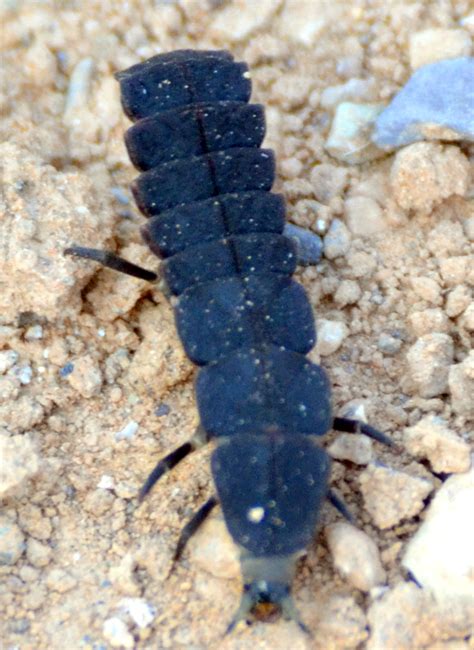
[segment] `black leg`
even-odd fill
[[[173,558],[173,564],[179,560],[186,545],[191,537],[199,528],[206,519],[218,502],[217,497],[212,496],[194,513],[192,517],[182,530],[179,538]]]
[[[333,420],[332,428],[338,431],[352,433],[361,433],[383,444],[394,447],[395,444],[389,437],[373,427],[360,421],[347,418],[335,417]]]
[[[327,493],[327,497],[331,504],[338,510],[340,514],[352,524],[356,523],[351,513],[342,499],[339,498],[335,492],[330,488]]]
[[[156,281],[159,277],[157,273],[147,270],[124,259],[109,251],[84,247],[74,246],[64,250],[64,255],[68,255],[96,261],[104,266],[120,272],[134,277],[152,282]]]
[[[139,500],[141,503],[154,485],[164,474],[172,469],[192,451],[196,449],[196,445],[190,440],[179,447],[159,461],[146,480],[139,493]]]

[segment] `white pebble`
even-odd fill
[[[326,539],[336,567],[352,586],[365,592],[369,591],[373,588],[384,583],[386,578],[385,572],[382,566],[377,546],[371,538],[364,532],[345,522],[339,522],[325,528]]]
[[[134,647],[134,638],[130,633],[125,623],[117,617],[112,617],[104,621],[103,628],[103,637],[115,648],[123,647],[128,649]]]
[[[404,436],[404,442],[408,452],[420,458],[427,458],[434,471],[442,473],[463,472],[468,471],[470,464],[470,449],[468,443],[448,428],[447,424],[442,418],[434,416],[426,416],[415,425],[405,429]]]
[[[373,458],[372,440],[364,435],[360,434],[342,433],[337,436],[333,443],[329,446],[328,451],[333,458],[340,460],[347,460],[360,465],[367,465]]]
[[[464,597],[474,604],[474,528],[472,516],[474,497],[474,468],[468,472],[450,477],[442,486],[431,503],[423,523],[413,539],[409,542],[402,562],[422,586],[434,592],[435,597],[441,599],[448,597]]]
[[[33,375],[33,371],[31,366],[26,365],[24,366],[14,366],[11,371],[19,380],[21,384],[26,385],[30,383]]]
[[[13,350],[5,350],[0,352],[0,374],[4,374],[6,372],[15,365],[19,358],[19,354]]]
[[[324,319],[319,319],[317,322],[317,352],[322,356],[327,356],[338,350],[349,334],[349,331],[347,327],[343,322],[337,321],[332,321]]]
[[[88,99],[93,70],[93,60],[90,58],[86,58],[79,61],[72,72],[67,93],[65,109],[64,113],[66,119],[77,109],[86,108]]]
[[[386,154],[371,143],[370,134],[377,117],[384,107],[382,104],[358,104],[350,102],[343,102],[338,105],[332,124],[330,132],[325,144],[325,148],[331,156],[347,164],[357,164],[378,158]]]
[[[28,340],[38,340],[43,338],[43,328],[41,325],[37,324],[28,328],[25,333],[25,339]]]
[[[320,105],[326,110],[335,108],[340,103],[344,101],[371,101],[375,99],[375,83],[374,79],[365,79],[353,78],[342,84],[326,87],[321,94]]]
[[[115,483],[113,477],[105,474],[103,475],[102,475],[100,480],[98,484],[97,483],[97,488],[101,489],[112,490],[114,489]]]
[[[120,601],[119,605],[127,612],[138,627],[143,629],[149,626],[152,622],[156,615],[156,609],[150,605],[142,598],[125,598]]]
[[[115,434],[115,438],[117,441],[124,440],[131,440],[134,436],[139,428],[139,424],[135,421],[131,421],[120,431]]]

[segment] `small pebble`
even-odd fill
[[[324,319],[318,319],[317,324],[317,330],[318,334],[316,348],[317,352],[322,356],[327,356],[338,350],[349,334],[348,328],[342,321],[332,321]]]
[[[74,577],[64,570],[59,568],[53,568],[48,574],[46,578],[46,583],[49,589],[56,592],[62,594],[66,593],[72,589],[77,585],[77,581]]]
[[[470,447],[464,440],[448,428],[447,423],[442,418],[433,416],[426,416],[415,425],[404,430],[404,443],[408,452],[419,458],[427,458],[434,471],[439,473],[466,472],[470,466]]]
[[[461,285],[466,281],[469,282],[469,272],[470,268],[473,268],[473,258],[467,255],[463,255],[461,256],[455,256],[439,259],[439,267],[440,273],[445,285],[456,288]],[[464,286],[462,291],[465,291]]]
[[[66,102],[64,113],[66,120],[70,119],[76,109],[81,109],[87,106],[89,95],[94,63],[91,58],[86,58],[79,61],[72,72],[67,93]]]
[[[424,508],[424,499],[429,495],[433,488],[433,484],[429,479],[413,477],[405,473],[381,465],[371,464],[358,476],[364,500],[365,507],[377,527],[381,529],[391,528],[403,520],[412,518]]]
[[[466,110],[466,106],[474,106],[474,58],[465,58],[449,59],[426,65],[415,72],[407,83],[393,99],[387,108],[377,117],[373,140],[376,145],[382,148],[393,149],[425,139],[460,140],[474,141],[474,120],[473,111]]]
[[[472,604],[467,600],[462,601],[449,599],[437,600],[428,589],[421,589],[412,582],[400,582],[370,605],[367,617],[371,632],[366,646],[366,650],[451,650],[450,646],[439,646],[440,640],[467,637],[472,633]]]
[[[31,565],[38,568],[42,568],[48,565],[53,556],[53,550],[50,546],[39,541],[32,537],[29,537],[27,541],[26,552],[27,558]]]
[[[345,210],[346,222],[350,230],[354,235],[365,236],[369,236],[383,232],[386,228],[386,224],[383,215],[382,209],[374,199],[364,196],[355,196],[347,199],[344,206]]]
[[[19,358],[18,352],[11,350],[4,350],[0,352],[0,374],[4,374],[11,368],[15,365]]]
[[[102,475],[100,480],[98,484],[97,483],[97,488],[100,489],[113,490],[115,486],[115,483],[113,477],[109,475],[103,474],[105,475]]]
[[[415,336],[420,337],[432,333],[447,333],[449,328],[449,319],[442,309],[438,308],[431,308],[420,311],[415,311],[409,314],[408,319],[412,330]]]
[[[463,250],[466,246],[467,242],[461,223],[450,219],[440,219],[428,235],[426,242],[427,247],[435,258],[446,258],[454,256],[462,256]]]
[[[25,333],[25,339],[28,340],[39,340],[43,338],[43,328],[41,325],[37,324],[28,328]]]
[[[36,447],[28,434],[9,436],[0,435],[0,498],[4,498],[19,493],[23,484],[37,473],[39,469],[40,459]]]
[[[437,281],[432,278],[420,276],[411,278],[411,284],[414,291],[419,297],[428,302],[438,306],[442,304],[441,288]]]
[[[112,195],[120,204],[125,205],[126,205],[130,204],[130,199],[127,193],[125,192],[123,188],[116,186],[118,187],[112,187],[110,191],[111,191]]]
[[[466,358],[461,363],[450,366],[448,380],[452,406],[454,411],[458,414],[468,418],[474,418],[474,351],[471,350]]]
[[[471,38],[469,32],[463,29],[452,29],[432,28],[412,33],[410,40],[409,49],[410,65],[414,69],[430,64],[460,57],[468,57],[471,53]]]
[[[169,414],[171,409],[170,408],[168,404],[163,403],[158,405],[154,412],[155,416],[160,417],[164,416]]]
[[[206,571],[216,577],[229,579],[234,578],[240,575],[240,567],[238,549],[234,544],[227,530],[223,519],[219,517],[212,517],[206,521],[191,539],[189,543],[189,548],[193,563]]]
[[[445,309],[447,314],[450,318],[454,318],[462,314],[472,301],[472,291],[465,285],[459,285],[449,292],[446,298],[446,304]]]
[[[21,366],[14,366],[11,370],[12,374],[17,377],[22,385],[26,385],[30,383],[33,375],[33,371],[31,366],[27,365]]]
[[[465,311],[459,319],[459,323],[460,327],[470,332],[474,332],[474,301]]]
[[[25,541],[24,536],[19,526],[9,518],[7,516],[0,514],[0,566],[5,565],[15,565],[25,550]]]
[[[348,172],[346,168],[330,164],[323,163],[315,166],[311,173],[310,179],[313,186],[316,199],[324,204],[328,204],[333,198],[340,196],[343,192],[348,182]]]
[[[367,592],[378,585],[384,584],[386,575],[382,566],[377,546],[371,538],[363,531],[345,522],[339,522],[325,528],[325,534],[335,566],[347,581],[357,589]]]
[[[132,649],[135,645],[133,635],[129,632],[125,623],[119,617],[112,617],[105,620],[103,626],[103,637],[115,648],[121,648]]]
[[[339,285],[335,293],[333,298],[335,303],[343,307],[347,305],[356,304],[359,300],[362,294],[361,289],[357,281],[353,280],[342,280]]]
[[[402,345],[402,341],[398,338],[396,338],[386,333],[382,333],[379,337],[377,344],[379,349],[385,354],[390,355],[394,355],[398,353]]]
[[[74,369],[74,365],[71,361],[62,367],[59,372],[60,376],[64,378],[65,377],[66,377],[72,373]]]
[[[114,493],[107,489],[97,489],[89,492],[86,496],[83,503],[83,509],[95,517],[100,517],[110,510],[115,499]]]
[[[98,364],[91,356],[87,354],[76,359],[74,363],[73,371],[67,375],[67,379],[72,388],[76,390],[82,397],[89,398],[99,393],[103,380],[102,373]]]
[[[125,598],[120,601],[119,606],[125,610],[130,616],[136,625],[140,628],[146,628],[151,624],[156,615],[156,609],[150,605],[142,598]]]
[[[454,145],[444,145],[428,142],[419,142],[409,145],[397,152],[392,166],[390,179],[393,196],[400,207],[406,210],[411,210],[424,214],[429,214],[433,208],[447,198],[453,195],[463,196],[466,192],[469,184],[470,166],[466,156]]]
[[[285,226],[283,234],[294,242],[296,246],[296,253],[299,265],[314,265],[321,260],[323,245],[321,238],[310,230],[288,223]]]
[[[452,338],[448,334],[438,333],[422,335],[409,349],[407,356],[409,378],[418,394],[422,397],[429,398],[437,396],[447,392],[448,386],[448,377],[453,359],[454,350]]]
[[[331,260],[343,256],[347,254],[351,246],[351,235],[345,223],[335,217],[332,221],[328,231],[323,240],[324,248],[324,254],[326,258]]]
[[[45,541],[50,539],[53,529],[50,518],[44,514],[40,507],[28,501],[19,511],[19,522],[24,532],[39,540]]]
[[[383,108],[382,104],[357,104],[349,102],[339,104],[333,119],[330,132],[325,144],[325,148],[330,155],[344,163],[353,165],[376,159],[384,155],[383,151],[374,146],[370,139],[370,133],[377,117]]]
[[[340,102],[355,101],[357,102],[372,101],[376,99],[376,91],[374,79],[367,79],[351,78],[345,83],[333,86],[326,87],[321,94],[320,103],[321,107],[327,110],[333,110]]]
[[[129,440],[133,439],[139,428],[139,424],[135,421],[131,421],[120,431],[115,434],[115,441],[125,440]]]
[[[428,508],[424,521],[416,534],[408,543],[403,560],[403,564],[424,588],[433,592],[438,599],[442,600],[448,597],[464,597],[474,604],[474,529],[472,517],[472,511],[474,500],[474,467],[469,472],[450,477],[441,487]]]
[[[372,440],[366,436],[361,434],[341,433],[336,438],[327,450],[332,457],[339,460],[347,460],[360,465],[366,465],[373,460]]]
[[[463,227],[465,234],[469,241],[474,242],[474,216],[471,216],[463,221]],[[0,326],[0,342],[1,340],[1,332],[2,328]]]
[[[132,484],[127,483],[122,481],[115,485],[114,490],[116,495],[121,499],[127,500],[135,498],[137,495],[137,486]]]

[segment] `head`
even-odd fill
[[[275,613],[281,613],[285,619],[295,621],[305,632],[309,631],[300,620],[291,596],[291,583],[294,575],[295,565],[298,555],[256,557],[243,550],[241,557],[241,563],[242,575],[244,583],[243,592],[240,605],[229,626],[227,632],[231,631],[240,620],[245,620],[249,617],[262,620],[267,619]]]
[[[330,458],[310,437],[297,434],[287,435],[246,435],[235,436],[221,442],[213,453],[212,462],[213,475],[228,530],[241,549],[241,565],[244,587],[241,603],[229,630],[241,619],[278,610],[287,618],[296,620],[303,630],[289,592],[296,560],[313,538],[319,517],[320,508],[327,494],[330,465]]]

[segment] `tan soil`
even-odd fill
[[[423,624],[424,635],[399,635],[393,623],[385,641],[371,609],[370,625],[377,629],[378,647],[371,645],[366,613],[381,590],[365,595],[337,574],[323,535],[319,535],[301,563],[293,589],[297,605],[314,636],[309,639],[290,622],[256,625],[222,638],[237,603],[241,588],[234,558],[229,557],[216,577],[198,557],[207,541],[206,529],[167,578],[178,533],[194,509],[212,492],[207,449],[196,452],[156,486],[146,503],[137,509],[136,492],[160,456],[189,438],[198,422],[192,388],[195,370],[183,353],[174,328],[171,309],[161,292],[145,283],[63,257],[62,250],[71,243],[112,247],[139,264],[155,269],[159,263],[140,242],[139,226],[144,221],[132,204],[122,204],[113,194],[130,198],[129,183],[136,174],[126,156],[122,138],[128,122],[122,114],[113,73],[158,52],[182,48],[227,48],[251,66],[255,100],[267,106],[268,133],[265,145],[275,149],[280,171],[276,188],[287,196],[289,220],[315,230],[319,227],[307,201],[322,200],[320,217],[345,219],[347,199],[352,200],[350,218],[357,222],[358,196],[369,199],[383,230],[364,235],[356,225],[349,254],[297,273],[310,297],[317,317],[346,323],[349,334],[339,349],[322,360],[333,382],[335,412],[352,400],[364,400],[368,420],[403,446],[403,428],[432,413],[444,417],[451,431],[463,437],[472,429],[466,399],[454,410],[448,388],[424,398],[406,364],[406,353],[419,337],[435,331],[450,335],[454,347],[448,365],[463,362],[472,346],[472,252],[472,190],[445,177],[459,172],[445,166],[439,202],[397,168],[403,186],[390,179],[394,155],[358,166],[346,166],[328,156],[323,147],[333,115],[318,104],[323,89],[345,82],[336,69],[341,61],[355,69],[350,76],[374,78],[377,101],[386,101],[411,75],[408,52],[411,34],[431,27],[455,28],[470,8],[467,0],[426,1],[278,0],[154,2],[150,0],[0,1],[2,57],[2,174],[4,183],[1,246],[2,253],[0,349],[17,351],[16,373],[1,376],[0,425],[5,436],[18,435],[18,467],[1,509],[25,543],[17,560],[0,567],[0,646],[12,650],[96,649],[114,647],[103,626],[115,616],[126,623],[123,648],[373,648],[468,648],[466,618],[456,624],[433,605],[428,623],[414,614],[421,605],[408,590],[400,606],[395,588],[407,578],[399,562],[405,545],[419,527],[422,513],[382,530],[364,508],[359,479],[363,468],[352,463],[334,462],[333,484],[379,549],[392,598],[380,612],[388,621],[399,615],[415,631]],[[375,457],[390,467],[440,486],[440,478],[408,454],[374,445]],[[347,179],[326,202],[315,193],[310,174],[319,162],[346,169]],[[123,611],[122,599],[141,597],[157,611],[153,621],[140,629]],[[388,355],[377,344],[382,333],[401,341],[398,352]],[[472,150],[456,143],[449,145],[449,159],[467,161]],[[337,521],[339,516],[328,504],[322,513],[322,527]],[[451,299],[455,306],[446,314],[447,297],[459,283],[467,290]],[[133,421],[139,428],[129,440],[115,435]],[[73,70],[86,84],[71,97]],[[76,371],[65,377],[59,372],[72,362]],[[338,301],[332,300],[343,280]],[[33,335],[40,324],[43,338]]]

